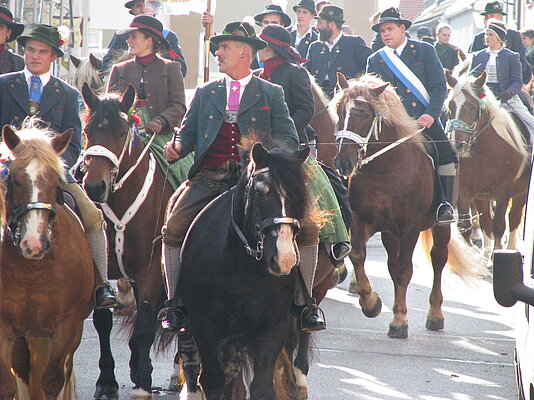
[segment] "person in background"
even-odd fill
[[[316,13],[314,0],[301,0],[293,7],[296,17],[296,23],[288,29],[291,36],[291,46],[295,47],[301,57],[306,57],[310,45],[318,39],[318,33],[315,27],[311,26]]]
[[[533,70],[534,70],[534,30],[532,29],[525,29],[521,31],[522,41],[525,47],[527,60],[529,61],[531,65]]]
[[[384,43],[382,41],[380,33],[377,32],[371,43],[371,47],[373,52],[375,52],[379,50],[384,47]],[[369,24],[370,22],[371,26],[375,25],[378,22],[381,12],[379,11],[375,13],[369,18]]]
[[[325,6],[332,5],[332,3],[330,1],[326,0],[322,0],[318,2],[317,1],[316,8],[316,12],[319,13]]]
[[[12,52],[7,48],[6,44],[13,41],[22,34],[24,28],[24,24],[19,24],[13,21],[13,17],[11,12],[7,7],[0,6],[0,74],[2,74],[19,71],[24,69],[24,58],[19,55]]]
[[[459,48],[449,43],[452,30],[449,24],[444,23],[440,23],[436,28],[436,33],[437,43],[434,45],[439,58],[442,64],[443,68],[452,71],[455,66],[459,64],[460,60],[464,61],[466,57],[463,51]]]
[[[417,31],[417,36],[419,41],[423,41],[428,43],[432,45],[434,45],[436,41],[435,37],[432,31],[429,27],[423,26],[424,27],[420,27]]]
[[[186,61],[179,43],[176,33],[171,30],[163,28],[163,35],[169,44],[169,48],[164,49],[162,56],[168,59],[179,62],[181,66],[181,72],[184,78],[187,72],[187,68]],[[128,46],[126,42],[128,35],[115,33],[109,45],[109,49],[103,59],[102,68],[102,72],[107,72],[120,55],[128,51]],[[141,0],[130,0],[125,3],[125,7],[130,10],[129,13],[135,16],[145,14],[155,16],[157,9],[157,2]]]
[[[259,26],[265,26],[270,24],[274,24],[282,26],[288,28],[291,24],[291,19],[282,9],[280,5],[270,4],[265,6],[264,10],[254,16],[254,19]]]

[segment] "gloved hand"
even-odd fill
[[[506,102],[511,99],[512,96],[513,98],[513,93],[509,90],[505,90],[501,92],[500,92],[498,96],[501,102]]]
[[[156,134],[160,133],[163,128],[163,124],[160,120],[156,118],[151,121],[147,124],[145,126],[145,131],[148,133],[152,133]]]

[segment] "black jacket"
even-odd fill
[[[23,70],[25,65],[24,58],[19,55],[12,52],[6,49],[2,55],[0,55],[0,74],[2,74],[19,71]]]

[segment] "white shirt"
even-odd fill
[[[487,47],[486,51],[489,55],[489,59],[486,65],[487,79],[487,83],[499,83],[497,71],[497,66],[496,62],[498,54],[502,48],[497,50],[491,50]]]
[[[296,37],[294,45],[296,47],[298,46],[304,37],[306,37],[306,35],[311,34],[312,30],[312,28],[310,25],[307,31],[302,36],[298,33],[298,29],[297,25],[294,25],[295,31],[296,33]]]
[[[396,51],[399,57],[401,56],[402,52],[406,46],[409,39],[405,38],[404,42],[399,46],[396,48],[395,49],[391,48],[393,53],[393,50],[397,50]]]
[[[42,88],[50,81],[51,75],[50,71],[47,72],[41,75],[38,76],[41,80],[42,84]],[[25,76],[28,87],[29,89],[30,85],[31,77],[37,75],[33,75],[26,67],[22,70]]]
[[[247,76],[237,81],[240,83],[240,87],[239,100],[241,101],[242,96],[245,88],[251,80],[253,75],[251,71]],[[227,105],[228,103],[228,99],[230,94],[230,90],[231,84],[234,81],[230,76],[226,75],[225,78],[226,83],[227,101]]]

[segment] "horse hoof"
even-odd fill
[[[111,387],[101,386],[97,385],[93,398],[95,399],[93,400],[118,400],[119,396],[118,395],[118,387]]]
[[[356,294],[357,294],[357,283],[353,280],[352,280],[349,285],[349,293]]]
[[[388,337],[393,338],[403,338],[403,339],[408,337],[408,327],[407,325],[403,326],[392,326],[390,325],[388,333]]]
[[[134,388],[130,394],[130,398],[133,399],[152,399],[152,393],[145,390],[141,388]]]
[[[308,391],[307,387],[299,387],[298,389],[297,398],[295,399],[300,400],[307,400],[308,398]]]
[[[425,327],[429,330],[436,331],[444,329],[444,320],[442,319],[428,319],[427,318]]]
[[[375,305],[372,309],[367,310],[362,307],[362,311],[366,317],[370,318],[374,318],[378,316],[381,312],[382,304],[381,298],[377,297],[377,301]]]
[[[339,279],[339,280],[338,284],[343,283],[347,277],[348,275],[348,270],[345,264],[344,264],[336,269],[338,273]]]

